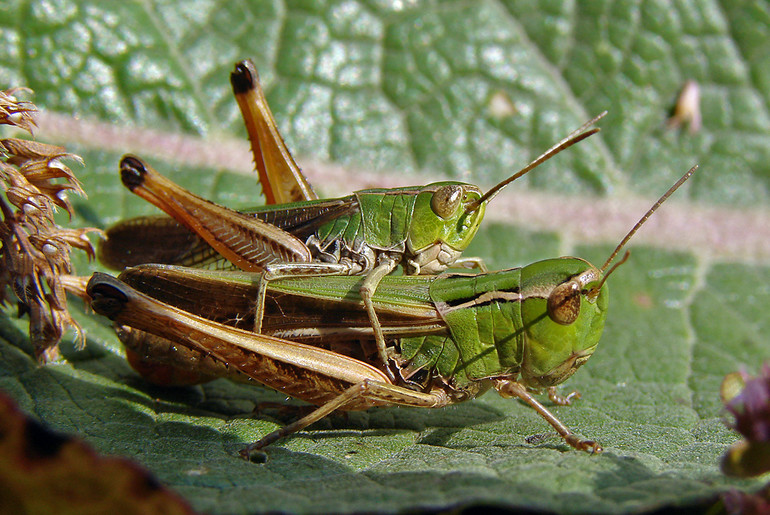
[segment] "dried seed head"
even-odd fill
[[[101,232],[96,229],[66,229],[54,224],[54,213],[58,207],[72,215],[73,209],[65,192],[72,191],[85,196],[79,181],[62,160],[69,159],[82,163],[82,159],[60,147],[38,142],[14,138],[0,139],[0,185],[5,193],[5,199],[0,195],[0,211],[3,217],[0,223],[0,303],[7,303],[9,290],[15,294],[21,314],[28,314],[30,321],[30,337],[38,357],[42,362],[58,358],[58,344],[65,331],[71,327],[75,329],[80,344],[84,343],[81,328],[68,312],[65,288],[61,280],[64,275],[71,273],[70,250],[76,248],[86,252],[89,258],[94,257],[95,250],[85,235],[90,232]],[[36,110],[31,103],[16,100],[10,91],[0,91],[0,124],[14,125],[31,132],[35,124],[31,117]]]
[[[56,206],[63,208],[72,216],[72,207],[65,193],[69,189],[82,196],[86,196],[79,182],[70,168],[63,164],[62,159],[72,159],[82,163],[82,159],[78,156],[69,153],[62,147],[31,141],[12,138],[0,140],[0,155],[5,156],[5,165],[0,172],[9,184],[22,190],[15,194],[13,199],[9,196],[9,201],[18,208],[24,209],[18,202],[24,203],[24,192],[29,199],[41,195],[46,198],[47,215],[51,217]]]
[[[34,114],[38,111],[32,103],[18,100],[13,94],[19,91],[31,92],[31,90],[24,88],[14,88],[9,90],[0,91],[0,124],[15,126],[31,133],[36,126],[34,119]]]

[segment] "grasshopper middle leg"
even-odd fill
[[[495,388],[502,397],[507,398],[515,397],[521,399],[530,406],[550,424],[568,444],[576,449],[592,453],[600,453],[604,450],[600,444],[592,440],[582,439],[576,435],[564,424],[549,411],[528,392],[524,386],[517,382],[509,379],[498,379],[495,384]]]

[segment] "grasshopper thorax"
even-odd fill
[[[573,374],[593,353],[602,334],[608,303],[608,290],[606,284],[599,286],[603,272],[580,258],[560,258],[545,260],[522,268],[521,290],[522,302],[521,312],[524,337],[524,349],[521,366],[521,381],[525,386],[536,389],[549,387],[561,383]]]
[[[419,266],[421,273],[432,274],[440,272],[452,265],[457,258],[468,246],[477,232],[485,211],[485,203],[467,213],[467,208],[481,198],[482,192],[478,187],[465,183],[448,181],[430,184],[426,186],[417,194],[406,244],[415,265]]]

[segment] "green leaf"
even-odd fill
[[[280,425],[273,412],[247,417],[257,402],[284,401],[279,394],[220,381],[193,389],[163,390],[149,386],[131,371],[107,322],[86,314],[80,317],[89,334],[85,352],[64,344],[68,362],[37,367],[24,332],[26,322],[0,316],[0,385],[22,408],[55,429],[79,434],[100,451],[134,458],[203,512],[314,512],[411,511],[483,504],[516,509],[608,513],[650,511],[666,506],[703,508],[728,488],[750,489],[758,483],[725,479],[717,467],[723,451],[738,437],[723,425],[718,383],[725,374],[743,368],[753,371],[770,356],[768,214],[770,171],[770,49],[768,5],[760,3],[712,2],[388,2],[108,2],[33,0],[0,4],[0,88],[24,85],[36,90],[34,101],[45,111],[38,137],[84,155],[87,164],[80,175],[90,199],[76,201],[79,214],[72,224],[105,226],[124,217],[155,212],[120,186],[116,164],[123,152],[135,153],[198,194],[237,208],[261,202],[227,75],[235,62],[249,56],[256,62],[280,128],[311,181],[323,195],[345,194],[353,187],[422,183],[438,177],[457,177],[487,186],[510,174],[593,115],[608,109],[601,132],[509,187],[488,210],[490,220],[466,254],[483,256],[492,268],[511,267],[554,255],[576,255],[600,264],[647,206],[695,162],[702,168],[636,238],[632,258],[611,277],[611,306],[605,334],[595,356],[566,385],[584,393],[575,406],[552,409],[569,427],[602,443],[606,453],[592,457],[566,448],[534,411],[493,394],[442,410],[387,408],[330,419],[272,447],[266,465],[244,463],[236,450]],[[690,78],[700,85],[703,127],[698,133],[665,128],[679,91]],[[84,275],[99,267],[79,261],[76,270]],[[549,435],[532,444],[527,436]]]

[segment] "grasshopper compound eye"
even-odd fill
[[[443,186],[433,193],[431,201],[431,208],[436,215],[444,219],[450,218],[457,210],[461,204],[463,193],[463,188],[458,184]]]
[[[547,302],[547,312],[550,318],[555,322],[561,325],[569,325],[575,322],[580,313],[581,299],[581,288],[579,283],[573,280],[556,286],[549,296]]]

